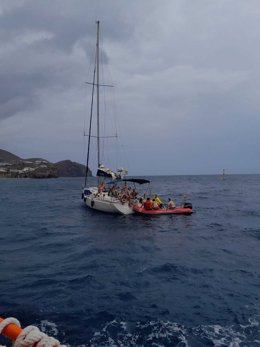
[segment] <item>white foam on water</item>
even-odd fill
[[[145,346],[162,347],[166,346],[177,347],[194,347],[199,346],[230,347],[240,347],[256,345],[260,343],[259,334],[259,317],[252,317],[248,320],[248,324],[241,325],[241,324],[226,326],[222,326],[218,324],[214,325],[202,325],[195,327],[188,328],[180,324],[168,321],[131,322],[113,320],[104,324],[102,328],[98,331],[94,332],[92,338],[81,345],[77,345],[73,344],[72,339],[68,338],[71,344],[66,346],[83,347],[140,347]],[[50,336],[56,337],[59,332],[56,324],[47,320],[43,320],[38,328]]]
[[[106,324],[101,332],[95,334],[91,340],[91,346],[122,346],[126,347],[150,345],[156,347],[163,346],[182,347],[205,346],[210,345],[216,347],[235,347],[250,346],[259,342],[259,330],[257,329],[259,322],[255,317],[251,317],[246,325],[233,325],[225,327],[220,325],[205,325],[192,328],[188,328],[177,323],[160,321],[152,321],[145,323],[137,322],[133,328],[129,331],[127,322],[118,322],[115,320]],[[248,330],[249,327],[253,329]],[[113,332],[111,329],[113,326]]]
[[[255,316],[257,317],[251,317],[248,319],[249,324],[245,325],[240,324],[241,328],[246,329],[246,328],[255,327],[259,326],[259,321],[258,322],[257,318],[259,319],[259,316]]]
[[[95,333],[90,342],[90,346],[108,346],[112,347],[115,346],[130,347],[148,345],[159,347],[171,344],[174,340],[176,346],[188,347],[188,345],[185,336],[184,337],[185,332],[184,328],[176,323],[159,321],[160,322],[153,321],[145,323],[137,322],[132,332],[129,330],[127,322],[118,322],[114,320],[105,325],[101,331],[102,332]]]
[[[43,320],[40,322],[40,326],[38,327],[41,331],[49,336],[54,337],[56,337],[57,336],[59,331],[58,332],[57,325],[53,322],[51,322],[47,320]]]

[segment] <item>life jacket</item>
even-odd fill
[[[146,200],[148,201],[145,201],[144,206],[145,209],[147,210],[151,209],[152,203],[150,200]]]

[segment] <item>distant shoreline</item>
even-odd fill
[[[41,158],[37,158],[23,159],[5,150],[0,149],[0,178],[31,178],[38,179],[42,178],[45,179],[49,178],[68,177],[84,177],[86,173],[86,166],[76,162],[72,162],[71,160],[64,160],[56,163],[52,163],[47,160]],[[88,170],[88,176],[92,176],[91,170]]]

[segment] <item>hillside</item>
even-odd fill
[[[85,165],[80,164],[76,162],[72,162],[71,160],[66,160],[55,163],[54,166],[56,167],[57,171],[59,177],[81,177],[85,176],[85,173],[86,169]],[[90,176],[92,176],[91,171],[89,173]]]
[[[72,162],[71,160],[66,160],[55,163],[52,163],[47,160],[40,158],[35,158],[23,159],[5,150],[0,149],[0,178],[46,178],[69,177],[81,177],[85,176],[85,166],[76,162]],[[89,170],[88,175],[92,176],[91,170]]]
[[[6,162],[11,163],[16,162],[22,160],[21,158],[5,150],[0,149],[0,163],[4,163]]]

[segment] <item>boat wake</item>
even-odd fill
[[[89,346],[93,347],[98,346],[122,346],[126,347],[143,346],[158,346],[181,347],[223,346],[232,347],[259,346],[260,343],[259,316],[249,318],[247,324],[236,324],[228,326],[212,325],[201,325],[189,328],[177,323],[159,320],[160,321],[138,322],[136,323],[123,321],[113,320],[104,324],[100,330],[94,332],[92,337],[84,343],[80,343],[81,347]],[[55,336],[59,335],[56,325],[45,320],[41,322],[40,329]],[[79,344],[67,343],[68,347],[79,346]],[[65,335],[65,339],[72,341]]]

